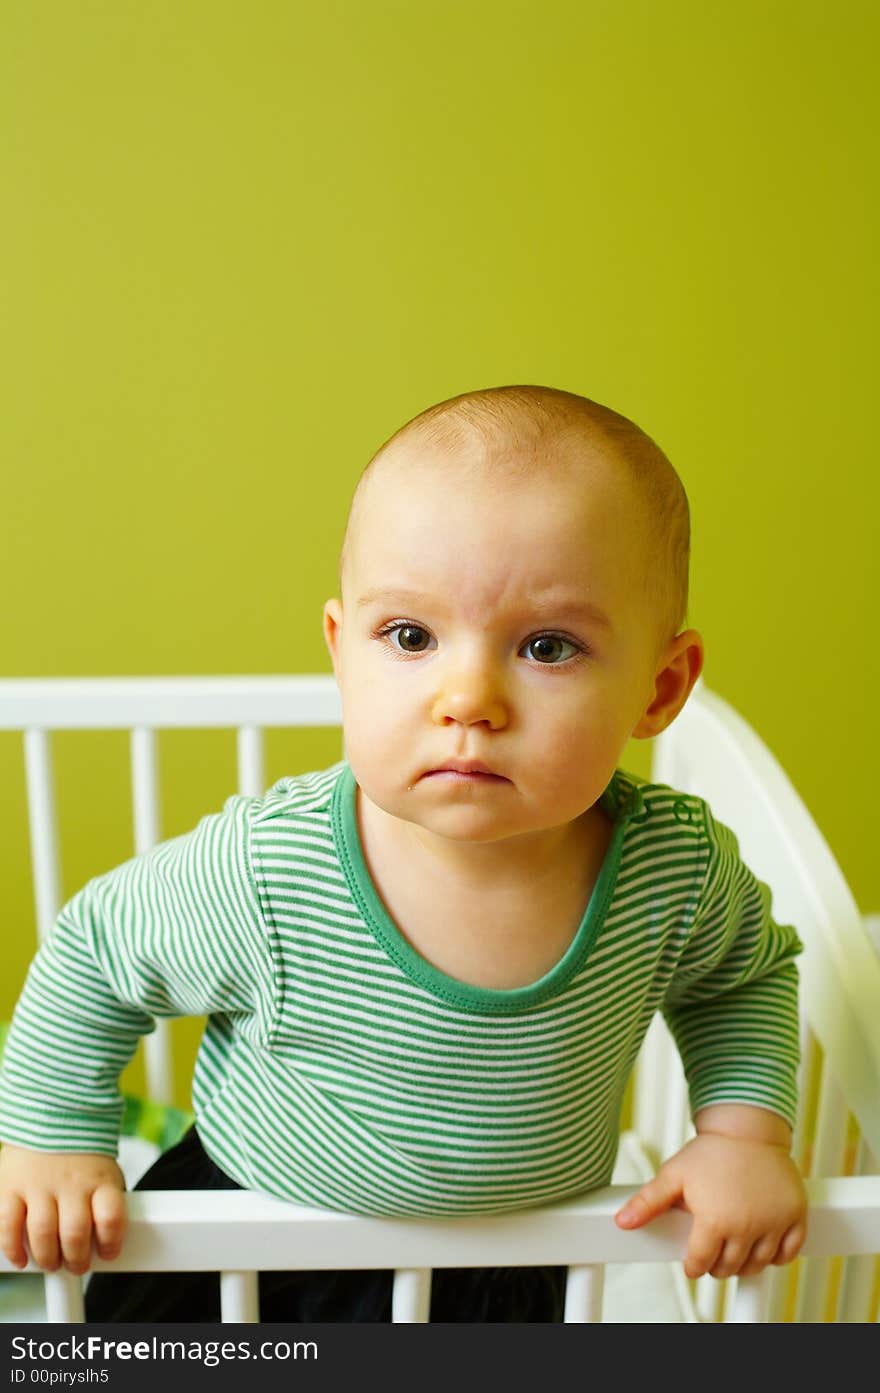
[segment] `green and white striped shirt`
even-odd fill
[[[62,909],[52,934],[34,960],[13,1019],[0,1076],[0,1138],[26,1148],[115,1154],[122,1105],[117,1079],[156,1016],[209,1015],[192,1086],[198,1130],[209,1156],[241,1185],[301,1203],[373,1215],[458,1215],[507,1211],[569,1197],[610,1182],[625,1085],[652,1016],[662,1009],[683,1057],[693,1112],[710,1103],[737,1102],[767,1107],[794,1122],[798,1055],[796,933],[772,920],[769,889],[740,861],[736,839],[701,799],[617,770],[601,800],[615,820],[614,836],[578,931],[561,960],[538,982],[500,991],[463,983],[434,968],[409,945],[386,911],[367,870],[358,834],[354,775],[344,759],[330,768],[278,781],[263,797],[234,796],[193,830],[90,881]]]

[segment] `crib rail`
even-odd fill
[[[0,730],[52,729],[56,730],[129,729],[135,726],[158,728],[218,728],[243,726],[335,726],[341,724],[341,700],[333,675],[312,674],[304,675],[260,675],[3,679],[0,683]]]
[[[128,1197],[129,1228],[121,1257],[111,1262],[95,1258],[92,1268],[95,1272],[218,1271],[221,1275],[221,1309],[223,1321],[258,1322],[257,1274],[261,1271],[386,1268],[395,1270],[392,1318],[395,1322],[423,1322],[428,1319],[431,1270],[440,1267],[556,1265],[568,1267],[564,1320],[572,1324],[600,1321],[605,1264],[621,1262],[658,1263],[684,1260],[691,1220],[684,1211],[670,1211],[640,1231],[620,1231],[612,1216],[634,1189],[611,1185],[579,1201],[512,1214],[438,1220],[375,1219],[302,1208],[249,1192],[132,1192]],[[869,1255],[880,1252],[880,1176],[809,1179],[809,1234],[803,1251],[806,1256]],[[45,1276],[49,1320],[77,1322],[83,1321],[83,1279],[63,1271]],[[750,1322],[767,1320],[769,1283],[773,1273],[770,1268],[760,1276],[738,1280],[731,1319]],[[0,1256],[0,1273],[15,1270]]]

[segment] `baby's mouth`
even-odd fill
[[[488,771],[464,771],[442,768],[428,771],[423,777],[436,779],[457,781],[495,783],[509,782],[505,777]]]

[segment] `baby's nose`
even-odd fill
[[[489,667],[474,664],[447,676],[436,696],[433,709],[433,717],[436,722],[443,723],[450,720],[465,724],[487,721],[493,729],[507,723],[507,706],[498,680]]]

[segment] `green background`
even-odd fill
[[[336,589],[336,565],[350,493],[363,466],[386,436],[427,405],[459,392],[502,383],[542,382],[591,396],[632,417],[660,442],[678,469],[692,502],[693,556],[689,620],[706,638],[705,680],[743,713],[779,757],[817,819],[866,913],[880,906],[875,803],[880,774],[874,718],[877,684],[875,427],[877,283],[877,5],[843,0],[395,0],[252,0],[248,5],[209,0],[5,0],[0,17],[2,353],[0,385],[2,676],[331,672],[321,632],[321,605]],[[65,894],[132,854],[126,735],[56,737]],[[0,1016],[9,1015],[32,949],[34,930],[20,737],[0,734],[3,903]],[[164,837],[185,831],[235,790],[234,736],[224,732],[163,734]],[[342,754],[338,732],[271,733],[266,780],[328,764]],[[651,745],[634,741],[620,762],[647,774]]]

